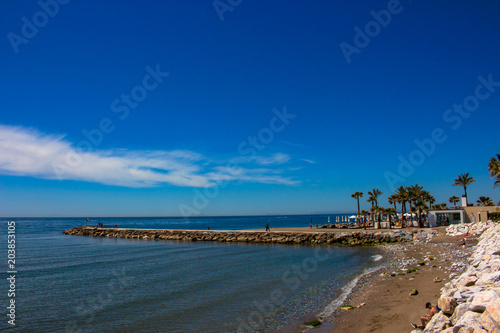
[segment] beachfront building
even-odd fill
[[[455,207],[454,209],[432,210],[429,211],[429,227],[446,226],[452,224],[468,223],[477,222],[484,222],[488,220],[488,213],[495,212],[500,212],[500,206],[472,206],[468,207]]]

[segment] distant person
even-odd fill
[[[266,226],[266,232],[269,232],[270,230],[269,223],[267,223]]]
[[[434,306],[429,302],[427,302],[424,307],[430,310],[430,313],[421,317],[421,325],[411,324],[411,325],[413,328],[424,329],[426,325],[432,318],[432,317],[440,311],[438,307]]]
[[[115,223],[115,228],[118,228],[117,223]]]
[[[312,229],[312,219],[311,217],[310,223],[309,227],[310,225],[310,229]]]
[[[210,227],[207,227],[207,230],[210,230]]]

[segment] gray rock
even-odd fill
[[[470,304],[468,303],[463,303],[465,304],[461,304],[456,307],[454,312],[451,318],[450,319],[452,325],[456,325],[457,321],[462,317],[464,313],[468,311],[469,309]]]
[[[428,322],[423,332],[426,333],[437,333],[442,331],[445,327],[447,325],[450,323],[449,319],[441,312],[437,313],[439,314],[434,315],[432,319]]]
[[[488,305],[498,302],[498,301],[500,297],[499,296],[495,291],[491,290],[486,290],[488,291],[483,291],[476,294],[473,299],[470,305],[470,310],[476,312],[480,313],[484,312],[484,311]]]
[[[471,311],[466,311],[460,318],[456,323],[454,326],[454,330],[456,328],[482,328],[481,323],[481,314]]]
[[[480,279],[477,280],[476,284],[479,285],[485,285],[494,284],[498,282],[500,282],[500,272],[496,272],[488,274],[483,274]]]
[[[438,300],[438,306],[444,314],[451,315],[452,315],[455,309],[455,308],[458,304],[455,298],[451,297],[440,297]]]

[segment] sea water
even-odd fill
[[[310,216],[255,217],[209,217],[185,219],[181,218],[109,218],[93,219],[89,222],[81,218],[21,218],[0,220],[0,248],[4,249],[1,290],[3,314],[0,331],[6,329],[24,332],[272,332],[300,330],[300,325],[328,312],[348,292],[359,275],[380,264],[377,248],[202,242],[152,241],[63,235],[62,231],[75,226],[90,225],[100,222],[107,226],[142,228],[197,229],[228,230],[262,228],[269,222],[271,227],[286,227],[309,226]],[[7,322],[7,293],[9,286],[7,279],[7,221],[16,221],[16,326],[12,327]],[[313,216],[313,223],[326,223],[327,216]]]

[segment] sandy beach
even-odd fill
[[[333,322],[334,326],[333,330],[325,330],[333,333],[348,332],[356,333],[373,332],[395,333],[408,332],[412,330],[411,323],[420,323],[419,317],[429,312],[425,307],[425,303],[430,302],[435,305],[444,284],[450,280],[450,273],[461,273],[465,268],[466,259],[472,251],[472,247],[459,247],[460,237],[444,236],[444,228],[438,228],[440,233],[427,243],[417,244],[393,244],[385,246],[388,252],[393,256],[386,267],[372,275],[363,277],[343,305],[364,306],[349,311],[343,310],[338,310],[333,319],[327,319]],[[410,296],[410,292],[414,289],[418,289],[418,295]],[[416,272],[408,273],[406,272],[413,267],[418,268]],[[471,244],[477,241],[473,238],[469,238]],[[425,265],[418,265],[423,261]],[[390,275],[395,273],[396,277]]]

